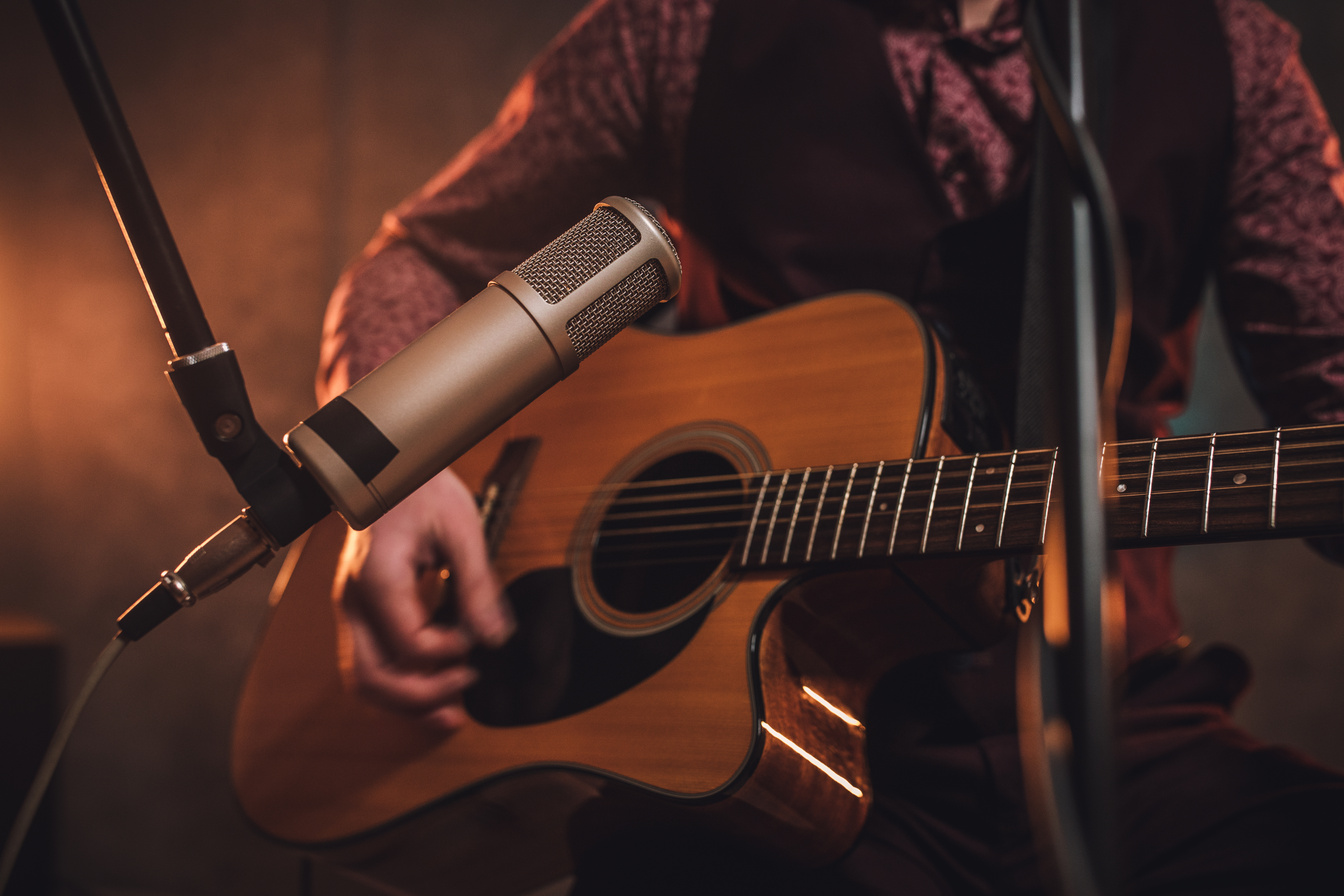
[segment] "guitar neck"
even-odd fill
[[[770,471],[753,476],[748,485],[750,513],[732,563],[741,570],[799,567],[819,563],[964,553],[1035,553],[1043,547],[1058,453],[1050,449]],[[1111,542],[1116,548],[1316,535],[1344,530],[1344,423],[1105,444],[1098,479],[1107,504]]]

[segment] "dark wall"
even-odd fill
[[[205,4],[144,0],[85,0],[86,14],[215,333],[238,350],[260,420],[273,435],[283,432],[313,408],[311,381],[322,311],[337,272],[372,232],[382,211],[416,187],[484,123],[527,60],[581,6],[579,0],[234,0]],[[2,609],[36,612],[59,627],[66,649],[67,691],[82,678],[114,628],[115,616],[190,548],[236,513],[240,504],[226,479],[195,443],[174,395],[159,375],[168,354],[26,3],[0,3],[0,455]],[[234,698],[263,617],[272,572],[258,572],[180,616],[126,653],[107,679],[72,741],[58,793],[60,872],[68,893],[296,893],[297,859],[255,835],[236,812],[227,783],[227,746]],[[1298,544],[1190,550],[1181,564],[1184,609],[1197,639],[1232,639],[1256,656],[1261,679],[1242,717],[1265,737],[1283,738],[1344,765],[1344,735],[1336,710],[1344,701],[1344,574],[1316,562]],[[1344,67],[1329,51],[1344,34],[1344,6],[1299,0],[1274,4],[1304,25],[1306,55],[1332,108],[1344,111]],[[1255,425],[1223,367],[1201,367],[1206,413],[1187,422],[1192,430]],[[319,893],[337,885],[320,873]]]
[[[459,2],[428,0],[232,0],[210,3],[86,0],[82,5],[215,334],[236,348],[262,425],[277,437],[314,408],[312,383],[322,311],[339,270],[373,232],[383,211],[419,185],[487,121],[524,64],[580,7],[578,0]],[[61,629],[67,651],[67,690],[77,684],[114,630],[115,617],[191,548],[238,512],[240,502],[227,479],[196,443],[175,396],[161,375],[168,353],[27,3],[0,3],[0,446],[4,467],[3,608],[38,612]],[[228,787],[227,751],[233,706],[252,644],[262,624],[273,565],[183,613],[126,652],[99,691],[71,744],[60,784],[60,871],[69,893],[296,893],[299,861],[255,835],[238,814]]]

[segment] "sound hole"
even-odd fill
[[[579,543],[588,547],[575,561],[592,573],[588,579],[568,568],[534,570],[507,585],[517,622],[515,634],[500,650],[475,650],[471,661],[481,677],[465,696],[466,709],[481,724],[503,727],[542,723],[581,712],[615,697],[644,681],[671,662],[692,639],[711,610],[712,587],[751,509],[739,469],[725,455],[697,448],[656,461],[630,479],[616,475],[615,494],[605,505],[594,502],[594,512],[603,514],[580,527]],[[591,611],[593,592],[600,596],[597,615]],[[666,610],[666,625],[656,616]],[[580,580],[582,596],[572,587]],[[659,624],[640,627],[651,618]]]
[[[629,614],[649,613],[669,607],[696,590],[714,574],[729,551],[748,510],[742,480],[733,465],[721,455],[707,451],[691,451],[670,456],[650,466],[625,485],[609,505],[597,531],[592,557],[593,584],[605,603],[617,611]]]
[[[672,661],[694,636],[705,619],[706,610],[697,611],[666,630],[637,637],[620,637],[595,629],[578,610],[571,587],[570,569],[539,569],[509,584],[508,593],[517,621],[514,636],[499,650],[475,649],[470,661],[481,677],[465,696],[465,706],[473,719],[496,728],[538,724],[582,712],[619,695],[642,682]]]

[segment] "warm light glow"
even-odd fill
[[[809,753],[774,729],[767,723],[762,720],[761,725],[763,729],[824,773],[856,797],[862,799],[863,793],[852,784]]]
[[[858,728],[864,727],[859,720],[833,704],[824,698],[809,686],[803,686],[802,690],[808,696],[849,725]]]
[[[1056,508],[1051,511],[1056,517],[1047,535],[1046,551],[1042,561],[1043,566],[1040,605],[1041,603],[1043,633],[1047,641],[1054,649],[1061,650],[1068,646],[1070,639],[1067,596],[1067,570],[1063,562],[1065,554],[1064,535],[1065,530],[1063,508]]]

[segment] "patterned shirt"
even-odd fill
[[[320,376],[329,393],[358,378],[582,215],[597,197],[617,193],[656,197],[675,218],[680,203],[685,138],[700,60],[715,5],[713,0],[598,0],[552,43],[523,76],[492,124],[423,189],[387,217],[381,232],[336,293],[327,320]],[[1234,80],[1234,147],[1218,276],[1222,313],[1253,392],[1270,418],[1279,423],[1344,420],[1344,174],[1337,140],[1298,55],[1296,33],[1255,0],[1216,0],[1227,35]],[[1004,0],[990,26],[975,33],[960,30],[953,4],[936,0],[904,0],[899,14],[883,18],[882,39],[899,92],[924,133],[927,153],[954,210],[963,218],[978,215],[1021,190],[1030,160],[1033,95],[1021,41],[1018,0]],[[1175,378],[1189,379],[1189,340],[1169,347]],[[974,55],[949,51],[958,42],[971,41],[991,51]],[[1178,414],[1185,390],[1177,387],[1168,403],[1161,416]],[[538,208],[559,210],[548,218]]]
[[[495,119],[430,183],[387,216],[378,237],[342,280],[327,314],[319,380],[324,398],[336,394],[427,329],[501,271],[511,268],[586,213],[597,198],[613,194],[655,198],[675,222],[682,205],[687,128],[715,2],[711,0],[597,0],[548,47],[521,78]],[[1216,277],[1224,323],[1251,389],[1269,418],[1279,424],[1344,421],[1344,173],[1338,143],[1298,54],[1296,33],[1255,0],[1215,0],[1233,68],[1233,141]],[[953,0],[889,0],[879,21],[890,72],[957,218],[975,218],[1022,192],[1031,158],[1034,96],[1022,43],[1019,0],[1004,0],[988,27],[975,31],[961,30]],[[1131,656],[1139,656],[1180,632],[1165,575],[1170,553],[1121,552],[1129,602]],[[1194,320],[1167,338],[1165,366],[1141,396],[1157,429],[1183,407],[1191,378]],[[983,52],[964,52],[968,42]]]

